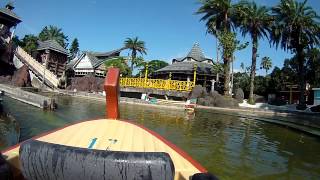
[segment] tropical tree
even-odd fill
[[[252,60],[250,76],[250,84],[249,103],[254,104],[254,84],[256,69],[256,63],[258,48],[258,40],[264,37],[268,37],[268,33],[270,29],[272,21],[272,17],[269,14],[269,9],[265,6],[259,6],[254,2],[240,1],[236,8],[237,20],[237,25],[240,29],[243,36],[250,35],[252,42]]]
[[[79,43],[77,38],[76,38],[72,41],[71,46],[69,50],[72,57],[72,58],[76,57],[79,52]]]
[[[279,4],[272,8],[272,14],[274,18],[275,22],[274,27],[273,25],[271,40],[278,48],[279,44],[284,50],[289,50],[296,54],[298,60],[299,80],[299,89],[300,93],[299,102],[297,109],[306,109],[305,98],[305,83],[306,85],[305,76],[305,50],[311,49],[315,46],[319,46],[320,42],[320,36],[319,17],[315,11],[309,6],[307,6],[307,0],[302,2],[298,2],[294,0],[281,0]]]
[[[245,66],[243,62],[241,62],[240,67],[242,72],[245,72]]]
[[[267,75],[268,70],[272,68],[272,62],[270,57],[263,57],[261,61],[260,68],[265,70],[266,72],[266,77]]]
[[[38,37],[35,36],[31,34],[28,34],[27,36],[26,34],[22,40],[19,45],[24,49],[27,53],[32,54],[32,52],[36,51],[38,44],[37,45]]]
[[[204,21],[206,21],[207,32],[214,35],[218,38],[218,34],[230,34],[234,26],[234,7],[235,7],[231,2],[231,0],[200,0],[201,6],[196,13],[199,14],[203,14],[202,18],[199,20]],[[229,96],[229,92],[230,86],[229,88],[230,78],[230,62],[233,56],[233,54],[228,53],[228,50],[224,49],[223,50],[224,73],[224,95]],[[226,47],[229,45],[222,45],[222,47]]]
[[[131,75],[131,70],[127,64],[126,61],[126,59],[122,57],[117,57],[119,58],[115,58],[110,60],[105,61],[105,63],[104,63],[106,68],[115,67],[120,69],[121,76],[127,76]]]
[[[147,54],[147,50],[145,46],[145,42],[138,39],[138,37],[134,37],[136,38],[127,38],[124,43],[124,46],[129,49],[131,50],[131,73],[133,72],[134,66],[138,63],[136,62],[136,58],[138,51],[141,55],[146,54]]]
[[[306,66],[307,64],[306,79],[308,79],[310,84],[314,87],[320,87],[320,49],[318,48],[313,48],[308,51],[306,55],[307,61]]]
[[[52,40],[56,40],[62,47],[66,48],[67,46],[68,37],[62,32],[62,29],[55,26],[50,25],[49,27],[47,26],[45,26],[39,34],[39,38],[41,41]]]
[[[160,60],[152,60],[148,62],[147,61],[148,67],[148,75],[151,75],[156,71],[160,69],[169,65],[167,62]],[[146,70],[146,66],[143,66],[143,70],[142,68],[140,72],[143,76]]]

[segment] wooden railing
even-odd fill
[[[137,78],[120,78],[120,86],[123,87],[145,88],[149,88],[165,90],[187,91],[191,91],[195,85],[196,84],[192,81],[182,81],[167,79],[168,80],[160,79],[155,79]]]
[[[29,66],[30,69],[43,78],[43,76],[45,77],[44,79],[49,82],[55,87],[58,87],[59,81],[58,77],[50,71],[48,70],[41,64],[32,57],[20,47],[18,46],[16,49],[15,53],[21,58],[19,58],[25,65],[26,63],[28,67]]]

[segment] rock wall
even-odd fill
[[[71,83],[68,87],[67,85],[67,90],[73,90],[75,89],[79,91],[99,92],[103,91],[104,78],[102,78],[91,76],[87,75],[89,76],[79,77],[75,77],[71,79]]]

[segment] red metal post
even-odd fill
[[[106,118],[111,119],[119,119],[120,117],[118,102],[119,92],[120,92],[119,83],[119,78],[120,70],[117,68],[109,68],[106,76],[104,84],[104,88],[106,95]]]

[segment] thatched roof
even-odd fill
[[[114,50],[106,52],[91,52],[91,54],[98,58],[103,57],[109,57],[115,54],[117,54],[126,49],[128,49],[124,47],[122,48],[121,48]]]
[[[38,46],[37,50],[44,50],[49,49],[63,54],[68,55],[68,54],[67,50],[60,45],[57,41],[53,40],[48,40],[46,41],[38,41]]]
[[[194,70],[194,64],[198,65],[197,66],[197,74],[209,75],[213,74],[213,66],[207,63],[195,62],[178,62],[180,63],[175,63],[167,66],[163,68],[156,71],[156,74],[166,74],[171,72],[172,73],[178,73],[189,74],[193,74]]]

